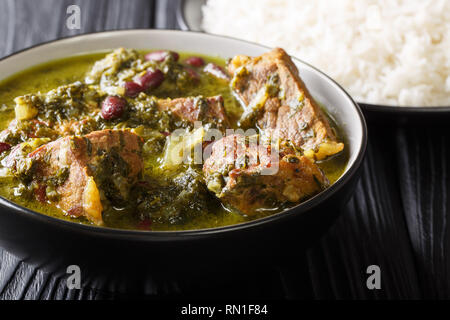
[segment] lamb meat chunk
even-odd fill
[[[254,215],[262,208],[271,208],[288,203],[296,203],[318,193],[329,185],[327,178],[316,164],[307,157],[293,154],[274,153],[272,146],[262,143],[257,144],[252,138],[239,135],[230,135],[214,143],[212,147],[211,155],[205,162],[203,169],[208,189],[213,192],[223,203],[232,207],[247,215]]]
[[[181,119],[193,123],[196,121],[204,121],[215,125],[219,128],[227,128],[228,124],[228,120],[224,106],[224,101],[222,96],[217,96],[205,98],[201,96],[195,97],[159,100],[158,103],[158,108],[162,111],[170,111],[175,115]]]
[[[291,143],[298,149],[304,152],[307,156],[320,160],[344,150],[344,144],[337,141],[336,135],[330,125],[325,115],[309,93],[305,85],[301,79],[297,68],[287,53],[283,49],[277,48],[258,57],[237,56],[232,59],[228,65],[228,70],[233,76],[231,86],[244,108],[244,112],[240,120],[241,127],[250,127],[256,124],[260,128],[268,135],[278,137]]]
[[[120,200],[126,201],[129,195],[130,189],[137,181],[143,169],[143,162],[141,154],[142,140],[139,136],[126,130],[103,130],[93,132],[84,136],[68,136],[42,146],[28,155],[34,161],[33,182],[45,189],[45,196],[41,197],[51,202],[61,209],[68,215],[75,217],[84,216],[97,225],[103,225],[102,214],[104,205],[109,203],[113,204]]]

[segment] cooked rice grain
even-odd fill
[[[273,47],[277,46],[285,48],[289,53],[321,69],[335,79],[347,89],[357,101],[371,103],[408,106],[430,106],[439,105],[450,106],[450,0],[336,0],[209,0],[203,10],[204,15],[203,26],[207,32],[232,36],[260,43]]]

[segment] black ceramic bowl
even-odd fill
[[[444,125],[448,125],[450,118],[450,106],[431,106],[427,107],[413,106],[409,107],[401,106],[380,105],[363,103],[358,103],[361,107],[366,118],[371,123],[382,125],[391,125],[396,126],[400,125],[417,126]]]
[[[163,272],[167,273],[207,269],[219,266],[241,266],[246,262],[251,264],[281,262],[281,259],[291,259],[318,238],[333,222],[355,188],[367,143],[367,131],[365,121],[359,108],[342,88],[320,71],[300,61],[295,59],[303,79],[314,97],[326,106],[329,113],[336,120],[346,137],[346,147],[349,153],[349,163],[343,176],[331,187],[309,200],[287,211],[256,221],[221,228],[175,232],[129,231],[83,225],[54,218],[24,208],[0,197],[0,246],[20,257],[47,270],[64,272],[67,266],[72,264],[79,265],[86,276],[90,275],[115,278],[122,275],[126,280],[135,279],[139,281],[145,274]],[[213,56],[231,57],[236,54],[259,55],[269,49],[258,45],[228,38],[192,32],[153,30],[129,30],[99,33],[74,37],[43,44],[12,55],[0,61],[0,77],[5,78],[28,67],[55,59],[83,53],[111,49],[121,46],[140,49],[151,49],[162,48],[178,51],[198,52]]]

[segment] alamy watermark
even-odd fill
[[[68,6],[66,11],[67,15],[69,15],[66,20],[66,27],[70,30],[77,30],[81,29],[81,10],[79,6],[77,5],[71,5],[69,6]]]
[[[81,289],[81,270],[79,266],[77,265],[71,265],[67,267],[66,272],[69,276],[67,277],[66,284],[68,289]]]
[[[366,273],[371,275],[367,278],[366,285],[369,290],[381,289],[381,270],[379,266],[377,265],[371,265],[367,267],[366,272]]]

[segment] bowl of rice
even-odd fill
[[[423,121],[430,117],[434,120],[446,119],[445,115],[450,115],[450,0],[391,0],[387,1],[367,0],[354,1],[350,0],[329,1],[325,0],[182,0],[177,15],[181,29],[198,31],[238,38],[272,47],[282,47],[290,54],[320,69],[344,87],[361,106],[370,120],[414,120]]]

